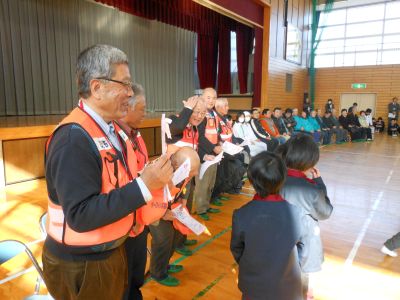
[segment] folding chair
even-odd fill
[[[39,295],[40,286],[40,282],[43,281],[43,272],[40,266],[30,250],[25,244],[17,240],[4,240],[0,242],[0,265],[10,260],[23,252],[25,252],[28,256],[38,273],[39,277],[36,283],[35,290],[34,294],[30,296],[25,298],[25,300],[35,300],[54,299],[48,295]]]
[[[40,217],[39,222],[40,230],[42,234],[43,238],[46,238],[47,234],[46,229],[46,225],[47,217],[48,213],[46,212]]]

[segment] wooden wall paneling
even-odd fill
[[[155,155],[160,155],[162,154],[161,137],[161,127],[156,127],[154,131],[155,131]]]
[[[385,65],[383,66],[370,66],[354,67],[332,68],[325,68],[317,69],[316,78],[316,107],[323,107],[328,98],[332,98],[334,102],[339,106],[341,93],[377,93],[377,99],[375,117],[382,116],[385,120],[387,117],[387,106],[394,96],[400,96],[400,65]],[[367,83],[367,89],[351,89],[351,83]]]
[[[6,183],[7,184],[29,180],[42,177],[44,176],[44,149],[47,138],[24,139],[20,140],[4,141],[3,142],[4,166]]]
[[[155,132],[154,128],[143,128],[139,130],[143,138],[147,148],[148,154],[150,156],[154,156],[156,153],[156,144],[154,136],[155,136]]]

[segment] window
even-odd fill
[[[334,10],[327,14],[321,13],[317,35],[318,47],[316,51],[315,65],[317,68],[324,67],[330,67],[372,65],[393,63],[399,63],[400,57],[400,0],[388,2]]]

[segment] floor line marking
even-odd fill
[[[202,290],[191,299],[194,300],[198,299],[202,297],[218,283],[226,274],[227,273],[223,273],[220,275],[208,285],[207,286],[207,287]]]
[[[211,238],[207,240],[203,243],[198,246],[192,250],[192,252],[193,254],[197,252],[212,242],[231,230],[232,228],[230,225],[223,230]],[[181,256],[181,257],[172,262],[171,264],[175,265],[189,257],[190,256]],[[148,277],[145,281],[143,285],[143,286],[150,281],[154,280],[150,277]]]
[[[389,173],[386,179],[385,183],[374,202],[368,215],[368,216],[365,221],[350,252],[345,262],[345,267],[351,267],[359,249],[368,230],[370,224],[377,210],[385,192],[384,187],[389,183],[395,168],[398,162],[400,157],[397,157],[392,169]]]

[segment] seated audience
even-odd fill
[[[272,137],[278,139],[279,143],[280,144],[281,144],[285,143],[287,139],[284,137],[280,135],[279,131],[274,122],[272,118],[272,112],[268,109],[264,109],[262,113],[262,115],[260,119],[260,123],[266,132]]]
[[[332,113],[331,113],[327,111],[324,116],[323,119],[324,124],[330,129],[332,134],[335,134],[336,140],[336,144],[341,144],[345,142],[346,142],[347,137],[347,133],[348,134],[346,130],[342,128],[336,118],[332,117]]]
[[[229,199],[220,195],[223,193],[232,193],[236,194],[239,193],[242,187],[242,178],[246,171],[244,164],[244,160],[242,152],[233,156],[226,153],[224,153],[224,157],[217,167],[217,175],[211,198],[214,205],[221,206],[221,200]],[[232,123],[228,121],[227,116],[229,109],[229,104],[227,98],[217,98],[215,105],[216,117],[220,127],[219,137],[222,145],[225,141],[233,143]]]
[[[304,111],[301,113],[301,117],[298,117],[296,121],[297,121],[297,123],[295,127],[295,131],[297,131],[309,134],[313,136],[315,142],[318,143],[320,142],[320,138],[321,138],[320,132],[314,130],[314,128],[307,118],[307,115],[305,111]]]
[[[279,141],[275,138],[271,137],[269,133],[264,129],[260,122],[259,117],[260,113],[258,109],[256,108],[252,110],[252,117],[250,121],[250,124],[253,131],[259,140],[267,144],[267,150],[273,152],[279,145]]]
[[[378,119],[375,124],[375,131],[379,133],[384,131],[385,127],[385,123],[382,118],[383,117],[378,117]]]
[[[329,127],[324,123],[322,111],[321,109],[317,109],[316,112],[315,116],[315,120],[316,120],[321,129],[322,133],[323,144],[326,145],[330,144],[332,135],[333,133]]]
[[[254,156],[263,151],[267,151],[267,145],[258,139],[251,128],[250,122],[251,116],[249,112],[246,111],[242,113],[238,113],[236,121],[233,127],[233,133],[235,137],[243,140],[250,150],[250,156]]]
[[[397,137],[399,132],[399,127],[397,123],[397,120],[395,119],[391,119],[389,124],[388,127],[388,135],[389,135],[393,137]]]
[[[280,135],[284,137],[287,141],[290,137],[290,133],[288,129],[285,124],[284,119],[283,121],[282,115],[281,108],[277,107],[273,110],[272,118],[274,122],[274,123],[278,129]]]
[[[365,111],[360,111],[360,117],[359,115],[358,120],[362,128],[364,128],[365,132],[366,132],[367,138],[368,141],[372,141],[372,131],[367,120],[366,116]]]
[[[294,127],[295,127],[297,122],[295,120],[293,117],[293,110],[289,108],[288,107],[285,111],[283,118],[287,129],[289,130],[290,135],[292,135],[294,131]]]
[[[282,300],[302,300],[301,281],[301,273],[296,251],[296,246],[299,242],[300,236],[300,209],[288,203],[280,195],[280,191],[285,179],[286,169],[281,159],[275,154],[268,152],[263,152],[254,157],[251,161],[248,170],[249,180],[256,192],[253,200],[233,212],[232,221],[232,231],[230,248],[234,258],[239,266],[239,275],[238,286],[242,294],[242,299],[263,300],[267,299]]]
[[[341,116],[339,118],[340,125],[349,132],[352,141],[361,140],[363,137],[363,133],[362,129],[357,126],[352,120],[346,117],[348,116],[347,109],[342,109],[341,114]]]

